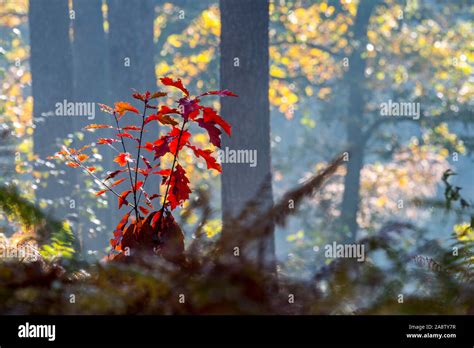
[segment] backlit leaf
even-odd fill
[[[117,102],[113,105],[115,105],[115,111],[121,116],[123,116],[125,112],[129,111],[134,113],[139,114],[139,112],[137,109],[127,102],[120,101],[122,102]]]
[[[223,171],[222,170],[221,166],[211,154],[212,154],[212,150],[207,149],[207,150],[200,149],[194,146],[190,145],[187,146],[192,149],[194,153],[197,157],[202,157],[206,162],[208,170],[209,169],[214,169],[218,171],[219,172]]]
[[[174,79],[167,77],[163,77],[165,78],[160,78],[160,80],[164,85],[168,86],[172,86],[179,89],[187,96],[189,96],[189,92],[188,91],[183,85],[181,79],[173,80]]]
[[[87,125],[84,129],[89,130],[99,129],[110,128],[114,128],[110,125],[104,124],[89,124],[91,125]]]
[[[127,165],[127,162],[132,162],[132,160],[129,153],[121,153],[115,157],[114,162],[118,163],[120,166],[124,166]]]

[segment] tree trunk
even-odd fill
[[[90,0],[86,1],[76,0],[72,6],[75,12],[73,52],[74,58],[74,100],[79,103],[95,103],[95,119],[88,119],[88,117],[78,117],[76,121],[80,129],[91,123],[104,123],[99,121],[104,115],[99,111],[98,103],[109,103],[107,72],[108,52],[106,46],[106,39],[103,26],[102,0]],[[101,226],[95,226],[83,220],[81,225],[84,231],[94,228],[99,229],[100,235],[85,235],[85,249],[101,249],[105,247],[113,229],[111,218],[111,209],[94,209],[96,215],[102,223]],[[102,152],[104,168],[110,168],[113,162],[111,151]],[[83,131],[85,143],[91,143],[97,139],[97,133]],[[84,204],[96,204],[96,198],[88,202],[83,198],[80,204],[81,208]],[[115,204],[115,200],[109,203]]]
[[[270,118],[268,94],[269,86],[269,40],[268,33],[269,25],[268,0],[220,0],[222,30],[221,28],[221,58],[220,72],[222,89],[229,89],[240,96],[236,98],[223,98],[221,104],[221,113],[232,126],[232,137],[223,137],[223,149],[236,150],[257,150],[257,165],[252,167],[247,163],[223,163],[222,184],[222,206],[224,226],[222,234],[231,233],[229,222],[239,214],[249,200],[254,199],[258,193],[260,204],[258,209],[263,210],[273,204],[271,180],[270,131]],[[274,223],[270,220],[264,234],[244,251],[247,257],[257,262],[262,267],[271,271],[275,270]]]
[[[72,58],[69,34],[69,26],[70,20],[67,0],[36,0],[29,3],[29,11],[30,41],[31,49],[32,94],[34,102],[33,115],[35,129],[33,137],[35,154],[42,160],[58,151],[63,139],[76,130],[74,117],[56,116],[56,103],[61,103],[65,100],[72,101]],[[75,182],[76,174],[74,170],[68,167],[61,166],[59,169],[66,171],[66,183],[58,185],[58,179],[51,175],[47,179],[43,180],[36,193],[37,198],[46,200],[48,204],[48,211],[57,218],[63,218],[70,213],[75,213],[75,209],[71,209],[71,197]],[[43,172],[51,172],[49,168],[39,167]]]
[[[74,61],[74,98],[79,102],[88,102],[101,103],[106,102],[108,92],[107,73],[106,75],[108,53],[106,46],[106,37],[103,29],[102,0],[76,1],[74,2],[75,20],[73,21],[74,27],[74,41],[73,45]],[[85,126],[92,121],[85,118],[80,118],[81,126]],[[100,117],[98,107],[96,107],[96,117]],[[88,137],[95,140],[95,135]]]
[[[365,123],[364,116],[366,94],[365,79],[366,60],[364,55],[368,41],[367,34],[368,24],[373,11],[379,1],[378,0],[360,1],[353,27],[353,40],[357,40],[358,42],[349,58],[349,68],[345,76],[345,80],[349,89],[349,101],[346,127],[349,150],[349,158],[347,166],[347,173],[344,180],[344,187],[343,200],[341,206],[341,214],[342,226],[350,232],[350,238],[352,241],[356,240],[358,227],[357,218],[357,214],[359,209],[360,193],[360,173],[363,167],[365,142],[363,135],[362,129]]]
[[[142,93],[147,90],[152,92],[158,89],[156,81],[154,62],[153,26],[154,16],[154,0],[108,0],[109,40],[111,101],[128,101],[137,106],[142,106],[131,98],[133,88]],[[152,122],[147,127],[148,132],[143,135],[144,142],[154,140],[159,130],[157,122]],[[157,176],[152,176],[147,180],[146,189],[154,193],[159,191],[159,182]],[[128,151],[135,150],[134,144],[130,141]],[[116,213],[114,220],[118,224],[120,215]],[[137,124],[136,117],[129,124]],[[127,121],[125,116],[122,120],[123,126]],[[114,198],[114,211],[117,203]],[[120,186],[124,187],[125,183]]]
[[[109,27],[109,41],[110,63],[111,91],[113,100],[130,100],[133,88],[141,92],[148,90],[153,91],[157,89],[156,79],[154,65],[153,27],[154,15],[154,8],[152,0],[108,0],[109,9],[108,13]]]

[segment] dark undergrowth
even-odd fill
[[[435,241],[425,240],[409,251],[402,241],[405,234],[409,234],[414,228],[411,224],[393,222],[384,226],[378,234],[358,241],[365,246],[366,253],[365,262],[358,262],[354,259],[335,259],[325,265],[321,265],[312,277],[303,280],[283,264],[277,266],[276,273],[243,255],[236,256],[231,252],[236,244],[243,247],[254,238],[259,238],[265,229],[264,221],[272,221],[282,226],[293,211],[288,211],[284,202],[290,197],[298,204],[306,197],[314,193],[335,170],[341,162],[340,158],[311,180],[289,193],[272,208],[258,216],[251,216],[252,208],[231,224],[232,230],[224,233],[215,241],[204,240],[198,230],[194,233],[196,237],[186,249],[184,262],[174,263],[152,254],[141,254],[119,262],[84,263],[74,258],[50,257],[31,238],[7,239],[0,241],[2,253],[28,248],[32,253],[24,258],[4,258],[0,265],[0,313],[7,314],[251,314],[474,314],[474,301],[472,261],[473,242],[459,241],[453,237],[457,253],[453,256],[452,249],[446,250]],[[57,236],[43,242],[51,248],[62,239]],[[47,217],[34,213],[36,221],[29,222],[46,226],[42,221]],[[26,202],[17,200],[16,204],[20,206]],[[385,258],[383,263],[377,262],[381,257]],[[8,214],[15,215],[14,208]],[[34,207],[27,207],[35,213]]]

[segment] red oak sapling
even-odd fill
[[[221,172],[221,167],[214,157],[212,149],[202,149],[190,143],[191,134],[188,126],[193,122],[207,131],[211,143],[220,149],[222,131],[231,136],[231,127],[213,108],[201,105],[201,98],[209,95],[226,96],[238,96],[227,90],[205,92],[196,97],[191,97],[188,90],[183,85],[181,79],[160,78],[162,85],[175,87],[184,94],[177,102],[176,108],[171,108],[166,105],[155,105],[155,100],[168,95],[164,92],[133,93],[133,97],[144,105],[141,113],[128,102],[121,101],[114,104],[114,108],[100,104],[101,110],[111,115],[112,124],[91,124],[84,128],[90,131],[98,129],[111,129],[117,132],[113,138],[99,138],[96,142],[78,149],[65,147],[50,158],[59,158],[65,160],[68,166],[80,168],[93,177],[96,182],[103,187],[95,194],[99,196],[109,192],[117,197],[119,210],[123,207],[128,208],[115,229],[111,240],[112,252],[107,259],[123,259],[125,255],[146,252],[154,252],[171,261],[179,263],[183,261],[184,237],[180,228],[173,218],[172,211],[189,199],[191,191],[185,169],[180,165],[179,154],[184,147],[190,148],[195,156],[204,159],[208,168]],[[104,178],[99,178],[95,167],[86,165],[89,156],[84,152],[94,145],[107,145],[117,152],[114,161],[118,164],[118,169],[108,172]],[[152,142],[143,142],[143,135],[148,124],[155,121],[171,129],[165,134],[160,136]],[[162,176],[163,196],[156,192],[147,192],[144,187],[150,175],[158,175]],[[127,114],[137,114],[140,118],[139,125],[121,125],[122,117]],[[168,153],[173,156],[171,168],[160,168],[160,159]],[[128,188],[120,193],[116,191],[117,185],[128,181]],[[127,150],[134,143],[135,156]]]

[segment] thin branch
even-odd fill
[[[138,179],[138,173],[140,158],[141,149],[143,132],[144,131],[145,121],[146,112],[148,104],[148,103],[147,99],[144,104],[144,110],[142,116],[142,122],[139,139],[137,158],[136,162],[135,173],[135,186],[137,185]],[[135,209],[136,214],[136,218],[138,222],[139,217],[138,210],[138,205],[139,201],[137,202],[136,186],[132,188],[134,195],[134,199],[136,210]],[[140,196],[141,198],[141,193]]]
[[[135,206],[134,204],[135,213],[137,221],[138,221],[138,209],[136,199],[136,194],[134,188],[134,184],[132,178],[132,173],[129,161],[127,161],[127,165],[128,169],[130,183],[133,195],[134,195],[134,200]],[[116,113],[114,112],[113,114],[116,124],[118,132],[121,133],[123,132],[119,124],[119,122]],[[124,153],[128,153],[126,149],[125,143],[123,137],[120,137],[120,139]]]
[[[137,201],[139,202],[143,193],[145,192],[144,188],[148,178],[151,175],[149,174],[146,176],[145,177],[143,181],[143,184],[140,190],[140,192],[138,196]],[[151,202],[146,196],[145,197],[149,203],[150,202]]]
[[[67,156],[70,159],[75,163],[79,165],[83,170],[93,178],[94,178],[96,182],[100,183],[102,185],[120,199],[120,195],[113,189],[108,185],[101,179],[98,177],[91,171],[86,167],[75,157],[71,154]],[[135,206],[130,203],[127,202],[127,205],[135,209]]]
[[[468,110],[464,110],[457,113],[446,113],[436,116],[420,116],[420,118],[416,120],[410,117],[404,117],[388,116],[382,117],[371,124],[368,129],[364,133],[364,138],[367,139],[372,136],[372,135],[381,125],[390,123],[399,122],[404,122],[408,121],[411,122],[420,123],[422,119],[433,123],[438,124],[442,122],[462,122],[470,119],[472,113]]]

